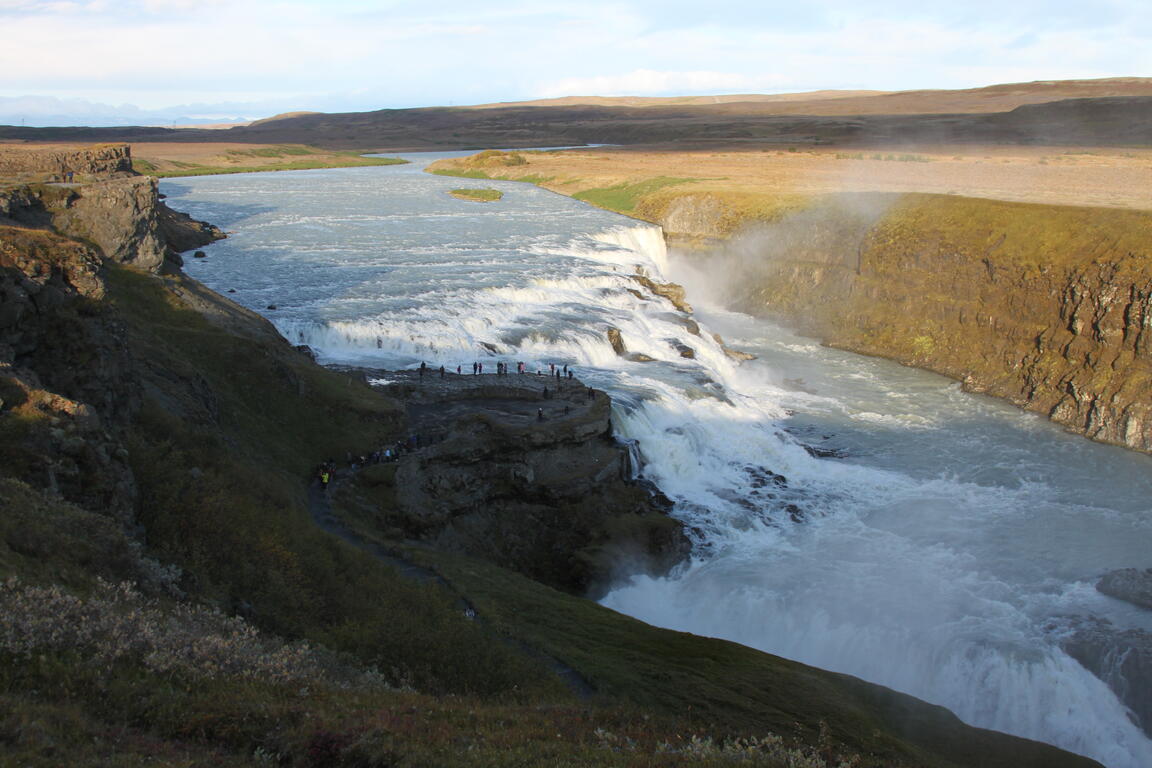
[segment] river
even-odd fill
[[[1061,650],[1060,641],[1086,617],[1110,621],[1115,628],[1152,630],[1152,614],[1097,593],[1093,584],[1108,569],[1152,566],[1152,458],[1076,437],[1001,402],[964,393],[952,380],[832,349],[725,308],[687,258],[666,251],[659,229],[525,184],[445,178],[423,173],[424,164],[444,154],[405,155],[412,165],[174,179],[161,184],[172,205],[233,232],[187,264],[187,273],[270,318],[290,341],[310,345],[324,362],[391,368],[525,361],[530,368],[569,364],[584,381],[612,393],[616,431],[637,444],[645,474],[676,502],[676,515],[690,526],[696,553],[691,563],[666,579],[635,578],[606,595],[603,604],[654,624],[719,637],[889,686],[945,706],[969,723],[1041,740],[1096,758],[1112,768],[1152,766],[1152,744],[1110,689]],[[701,332],[668,302],[645,294],[630,276],[639,265],[655,279],[684,282]],[[476,186],[499,188],[505,199],[481,204],[452,198],[448,189]],[[713,333],[758,359],[738,364],[711,338]],[[617,356],[606,336],[617,327],[634,361]]]

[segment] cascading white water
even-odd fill
[[[636,578],[605,597],[605,604],[656,624],[721,637],[891,686],[948,707],[970,723],[1048,741],[1120,768],[1152,765],[1152,742],[1130,722],[1113,692],[1059,649],[1070,616],[1100,616],[1124,627],[1152,629],[1152,619],[1094,592],[1090,580],[1106,569],[1143,565],[1152,535],[1152,475],[1146,458],[1074,438],[999,403],[969,396],[938,377],[830,350],[719,307],[697,307],[700,332],[665,299],[647,295],[631,276],[638,266],[659,282],[682,266],[667,255],[660,231],[530,187],[496,181],[506,198],[491,208],[444,195],[461,181],[425,175],[412,166],[184,180],[164,184],[177,206],[237,231],[187,268],[195,276],[269,316],[288,339],[314,347],[323,360],[386,367],[522,360],[532,369],[554,363],[575,365],[579,377],[613,394],[617,432],[634,443],[645,474],[673,499],[697,546],[694,561],[667,579]],[[742,365],[730,360],[710,332],[760,357]],[[633,359],[619,358],[606,336],[617,328]],[[843,453],[843,458],[818,458],[805,445]]]

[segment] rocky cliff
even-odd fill
[[[1152,452],[1152,220],[1152,214],[1137,211],[1033,205],[947,196],[876,196],[820,200],[805,210],[746,234],[704,257],[715,260],[714,274],[724,274],[730,296],[738,308],[792,325],[835,346],[932,370],[962,381],[966,389],[1002,397],[1097,440]],[[692,224],[696,230],[677,233],[688,236],[709,236],[720,229],[705,216],[694,219],[680,211],[671,223]]]
[[[617,577],[637,572],[662,573],[686,556],[689,546],[680,523],[667,515],[672,504],[652,486],[634,479],[630,453],[613,438],[608,395],[585,388],[578,380],[531,375],[469,375],[403,372],[385,372],[388,383],[382,390],[405,403],[409,419],[409,450],[397,464],[375,467],[366,472],[368,482],[393,488],[393,500],[378,523],[391,539],[416,539],[433,543],[437,549],[481,557],[555,587],[580,594],[597,591]]]
[[[156,180],[149,177],[133,176],[99,180],[84,184],[64,185],[41,184],[15,185],[0,189],[0,224],[47,230],[92,245],[110,260],[148,271],[171,271],[181,266],[180,251],[206,244],[224,235],[216,228],[170,210],[159,199]]]
[[[23,145],[0,146],[0,178],[20,181],[63,182],[69,180],[67,174],[73,174],[72,180],[78,182],[129,176],[134,176],[129,146],[125,144],[110,144],[79,148],[41,148]]]

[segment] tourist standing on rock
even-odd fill
[[[427,367],[425,362],[423,360],[420,365],[419,371],[419,375],[422,380],[423,378]]]
[[[542,408],[538,408],[538,412],[537,416],[539,422],[544,420],[544,413]]]
[[[321,467],[319,474],[319,478],[322,490],[326,490],[330,481],[330,473],[327,467]]]
[[[445,366],[441,365],[439,369],[440,377],[442,380],[445,376]]]
[[[475,376],[478,372],[478,367],[479,363],[475,362],[473,364],[473,373]]]

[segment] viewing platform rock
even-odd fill
[[[408,423],[399,458],[378,473],[394,494],[383,524],[389,537],[426,542],[440,549],[484,558],[569,592],[593,595],[620,575],[620,567],[660,575],[687,556],[689,545],[680,523],[669,516],[671,501],[638,475],[635,450],[612,434],[610,397],[576,379],[545,374],[443,373],[436,369],[396,371],[342,368],[404,404]]]
[[[404,402],[409,420],[409,431],[417,436],[422,446],[441,441],[465,419],[478,419],[490,423],[494,428],[521,432],[534,443],[550,443],[560,440],[581,440],[610,433],[611,400],[605,392],[591,388],[578,379],[546,373],[473,374],[429,368],[422,374],[417,370],[390,371],[377,369],[339,367],[343,371],[362,374],[370,386]]]

